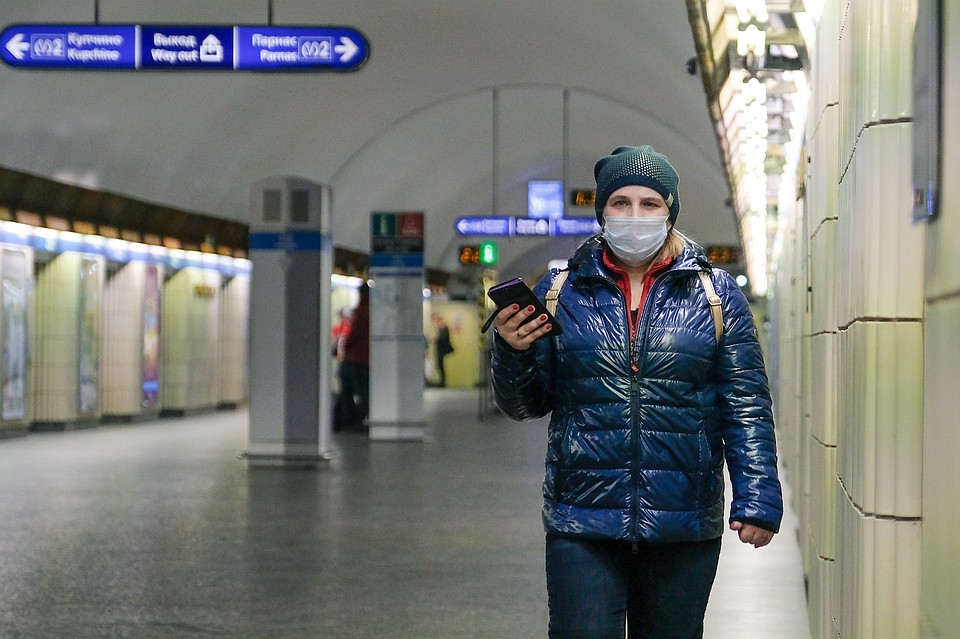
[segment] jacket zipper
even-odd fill
[[[668,270],[656,277],[648,292],[641,312],[633,339],[628,336],[628,343],[630,347],[629,360],[631,371],[631,400],[632,431],[634,443],[634,451],[632,481],[631,538],[633,553],[637,553],[637,545],[640,539],[639,528],[640,457],[640,446],[639,396],[640,392],[639,381],[642,360],[645,353],[647,341],[647,331],[649,327],[649,316],[652,298],[664,280],[686,271],[686,269],[676,271]],[[629,325],[629,308],[628,310],[628,327]],[[644,333],[641,340],[641,329]]]

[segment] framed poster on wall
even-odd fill
[[[142,390],[142,406],[148,408],[156,406],[159,400],[160,368],[160,332],[161,310],[161,290],[160,267],[156,265],[147,265],[145,271],[143,307],[143,330],[142,373],[143,377]]]
[[[27,347],[27,312],[26,253],[19,250],[3,249],[0,261],[0,340],[0,384],[2,384],[2,417],[3,421],[23,419],[26,415],[25,402]]]
[[[80,263],[80,297],[78,343],[79,414],[86,416],[96,413],[99,408],[99,363],[101,290],[100,289],[100,263],[97,259],[83,258]]]

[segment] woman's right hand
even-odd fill
[[[536,339],[548,333],[552,328],[552,324],[547,323],[547,315],[543,314],[527,321],[535,311],[535,307],[530,305],[522,309],[518,304],[514,304],[501,310],[497,315],[495,322],[495,326],[498,336],[516,350],[527,350]]]

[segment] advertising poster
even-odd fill
[[[26,256],[23,251],[3,250],[1,263],[2,281],[0,285],[0,314],[0,374],[2,378],[2,420],[21,419],[25,417],[25,383],[27,352],[26,327],[27,321],[26,274],[25,270]]]
[[[100,323],[99,319],[100,299],[100,269],[98,260],[85,258],[80,261],[80,304],[78,354],[79,398],[79,411],[82,416],[94,413],[98,410],[99,402],[98,390],[99,384],[99,341]]]
[[[146,266],[143,305],[143,349],[142,353],[143,373],[143,386],[142,405],[146,408],[157,406],[159,397],[160,337],[161,294],[159,266],[154,265]]]

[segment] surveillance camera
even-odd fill
[[[686,65],[686,70],[689,75],[695,75],[697,71],[697,57],[692,57],[687,60]]]

